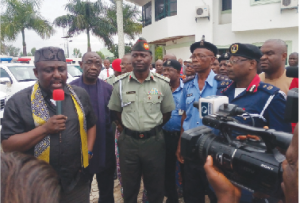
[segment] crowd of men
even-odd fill
[[[35,52],[35,66],[34,73],[38,80],[34,85],[15,94],[6,102],[1,135],[3,152],[19,152],[31,155],[50,164],[58,176],[53,176],[56,180],[46,191],[51,200],[44,196],[42,202],[88,203],[92,179],[96,175],[99,191],[99,203],[114,203],[114,176],[116,165],[119,166],[124,203],[136,203],[142,178],[146,191],[147,201],[151,203],[161,203],[166,195],[168,203],[178,203],[178,194],[176,186],[176,162],[180,162],[180,172],[182,177],[183,197],[186,203],[204,203],[207,194],[211,202],[260,202],[259,198],[246,190],[242,190],[232,184],[213,164],[213,159],[209,155],[206,161],[184,159],[181,154],[181,136],[183,132],[203,125],[198,109],[192,105],[201,98],[214,95],[229,97],[229,103],[238,105],[252,116],[256,127],[267,127],[280,131],[292,133],[292,125],[283,120],[286,103],[286,94],[291,87],[298,87],[298,80],[286,77],[285,63],[288,60],[290,66],[298,66],[298,53],[292,53],[288,59],[285,41],[277,39],[267,40],[260,49],[251,44],[234,43],[228,48],[228,52],[218,55],[218,50],[215,45],[203,39],[190,45],[191,57],[185,60],[178,59],[172,54],[167,54],[152,65],[153,57],[146,39],[139,38],[129,53],[113,61],[111,70],[109,60],[102,60],[96,52],[88,52],[83,55],[80,65],[83,73],[81,77],[67,84],[67,66],[63,49],[52,47],[45,47]],[[283,161],[283,181],[282,188],[288,202],[296,202],[298,198],[298,156],[298,130],[296,126],[294,137]],[[62,104],[62,115],[56,115],[56,103],[53,99],[52,92],[57,89],[64,89],[64,100]],[[236,117],[240,123],[251,125],[253,121],[250,117]],[[9,159],[25,159],[18,154],[4,156],[5,164],[9,163]],[[53,195],[58,196],[58,191],[53,189],[53,185],[61,188],[60,197],[55,200],[48,192],[53,190]],[[1,188],[7,186],[10,179],[3,178]],[[267,202],[276,202],[280,200],[263,196]],[[30,202],[41,202],[40,198]],[[28,159],[30,163],[34,163],[33,159]],[[101,70],[103,61],[105,68]]]

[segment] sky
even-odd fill
[[[43,39],[34,32],[34,31],[26,29],[25,32],[25,40],[27,47],[27,53],[29,53],[34,46],[37,49],[48,46],[53,46],[63,48],[66,52],[66,39],[60,37],[66,36],[67,30],[63,30],[63,28],[54,26],[55,34],[48,39]],[[52,23],[56,17],[67,14],[67,13],[64,9],[64,5],[68,4],[68,0],[44,0],[41,6],[40,10],[40,14],[47,20]],[[81,34],[76,36],[71,37],[72,42],[69,42],[69,47],[70,57],[72,57],[73,49],[76,48],[80,50],[83,55],[87,50],[87,36],[85,32]],[[91,47],[92,51],[98,51],[105,47],[103,41],[95,36],[91,35]],[[6,42],[7,45],[12,45],[18,48],[22,51],[23,50],[22,45],[22,37],[20,33],[15,41]],[[118,38],[116,35],[114,38],[114,43],[118,43]],[[125,43],[129,43],[129,40],[125,38]],[[108,0],[104,0],[104,2],[108,2]]]

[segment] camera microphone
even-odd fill
[[[64,99],[64,91],[61,89],[55,89],[53,92],[53,100],[56,101],[56,115],[61,115],[62,113],[62,102]]]

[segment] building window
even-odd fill
[[[278,3],[282,1],[280,0],[251,0],[250,3],[251,6],[257,5],[261,5],[273,3]]]
[[[155,20],[157,21],[162,19],[168,16],[169,16],[177,15],[177,0],[155,0]]]
[[[232,8],[232,0],[222,0],[222,11],[231,10]]]
[[[152,23],[152,12],[151,1],[149,2],[142,7],[142,14],[143,26],[146,26]]]

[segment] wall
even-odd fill
[[[232,31],[241,31],[263,29],[288,28],[289,27],[298,27],[298,14],[296,9],[288,10],[283,10],[281,14],[281,2],[278,2],[261,5],[250,5],[251,0],[232,0]],[[267,0],[270,1],[272,0]]]

